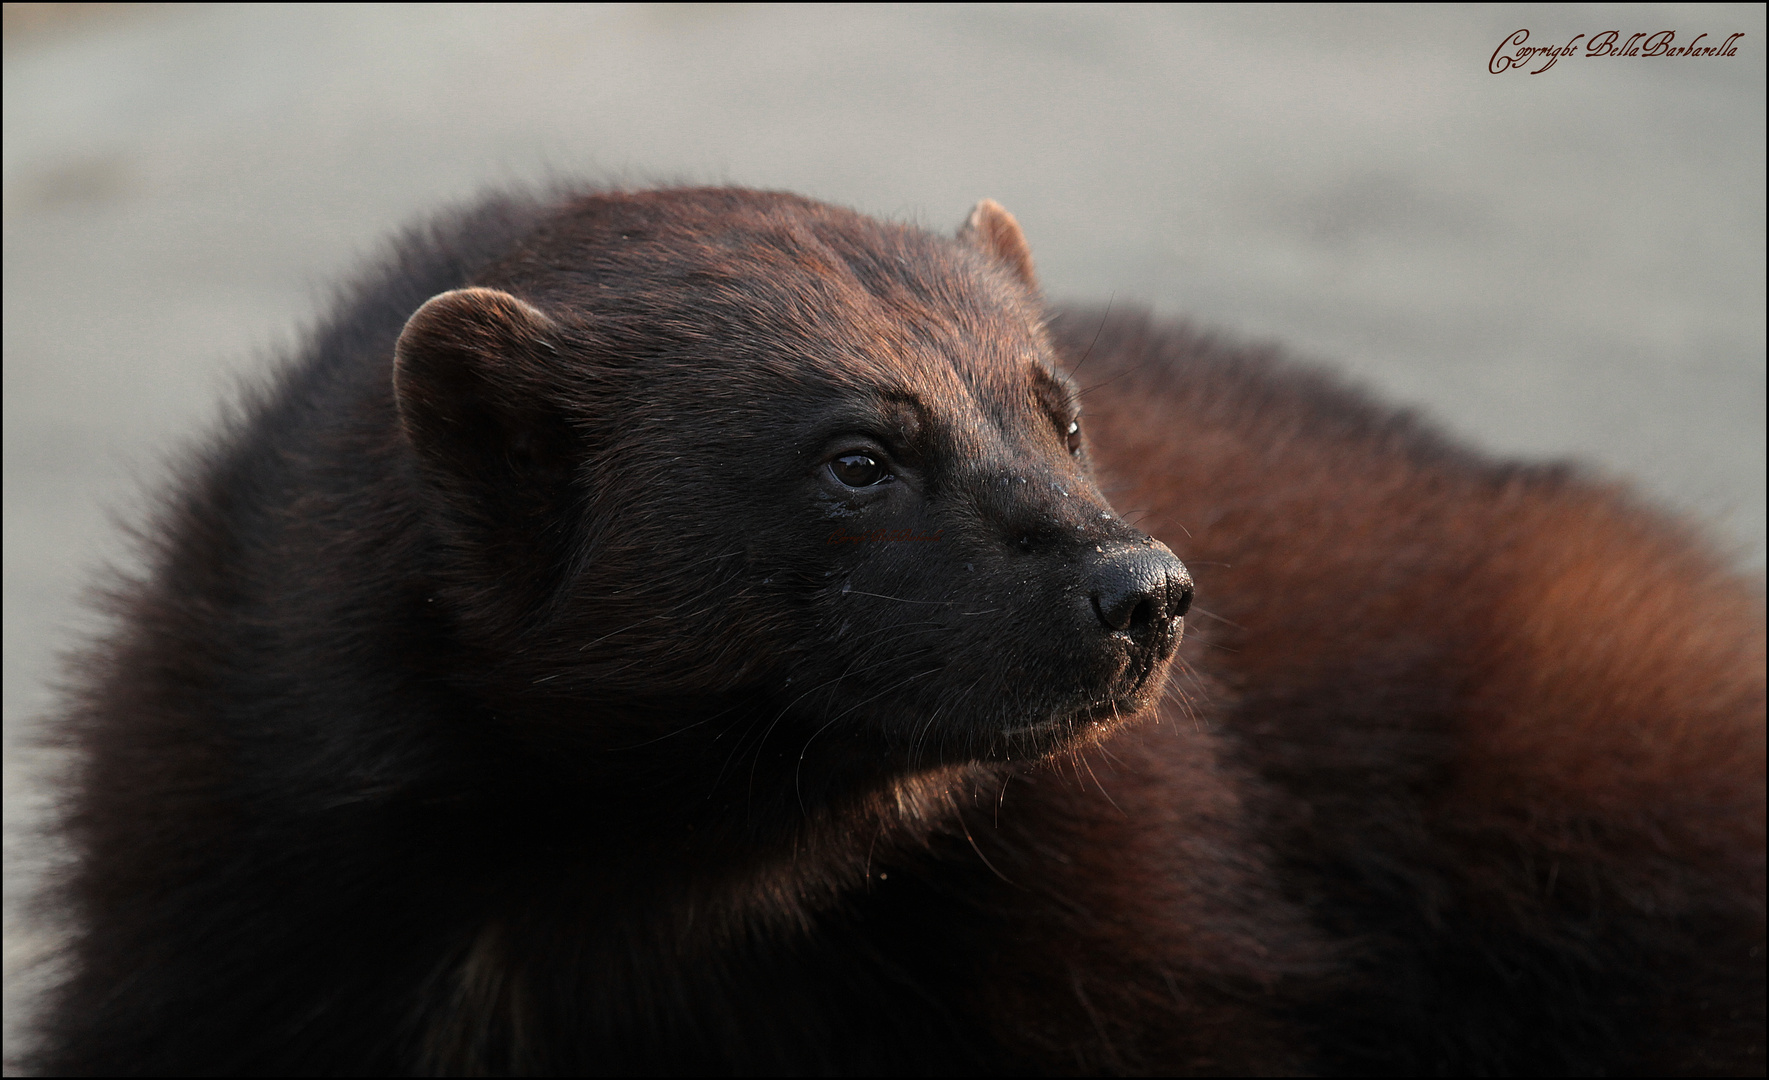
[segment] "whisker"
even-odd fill
[[[1129,815],[1123,811],[1113,799],[1094,771],[1090,762],[1086,760],[1084,753],[1077,753],[1077,759],[1080,764],[1085,766],[1089,774],[1107,802],[1124,817],[1128,819]],[[1113,711],[1114,719],[1121,719],[1114,704]]]
[[[983,864],[1003,882],[1012,885],[1016,884],[992,864],[976,842],[971,833],[968,822],[964,818],[962,810],[957,804],[955,798],[949,790],[946,795],[948,801],[952,808],[966,839]]]
[[[1236,629],[1245,631],[1246,627],[1201,607],[1194,603],[1189,610],[1204,615],[1218,622]]]
[[[803,802],[802,793],[802,765],[811,745],[818,736],[845,716],[864,705],[899,689],[916,679],[937,673],[940,669],[936,668],[906,677],[876,694],[853,704],[843,711],[832,716],[809,737],[802,748],[795,765],[794,785],[801,812],[808,814]]]
[[[686,732],[695,728],[711,722],[733,711],[740,706],[734,704],[711,715],[645,741],[624,746],[603,748],[601,752],[615,752],[642,748]]]
[[[1115,297],[1115,290],[1108,298],[1108,302],[1095,331],[1094,335],[1083,355],[1071,370],[1071,374],[1077,373],[1090,357],[1106,322],[1108,320]]]
[[[890,600],[903,603],[916,604],[923,604],[937,606],[951,606],[958,601],[952,600],[940,600],[936,601],[924,600],[918,600],[858,590],[851,589],[841,595],[866,596]]]
[[[664,618],[664,614],[660,613],[639,620],[627,626],[603,635],[579,647],[578,651],[581,652],[612,637],[626,633],[645,623]]]

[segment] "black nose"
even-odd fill
[[[1194,587],[1185,566],[1165,546],[1150,540],[1144,545],[1108,549],[1090,569],[1089,584],[1094,609],[1102,625],[1110,631],[1128,632],[1135,639],[1165,629],[1189,609]]]

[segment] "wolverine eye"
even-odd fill
[[[1071,455],[1075,455],[1079,453],[1081,446],[1081,440],[1080,425],[1077,419],[1068,424],[1065,434],[1067,448]]]
[[[838,481],[848,487],[861,488],[876,484],[887,476],[885,466],[869,454],[855,453],[840,456],[830,463],[829,470]]]

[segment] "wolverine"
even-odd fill
[[[72,923],[65,976],[42,1020],[36,1068],[51,1073],[1188,1073],[1762,1071],[1764,621],[1760,597],[1684,526],[1569,468],[1490,460],[1310,369],[1132,313],[1103,314],[1047,304],[1019,224],[989,199],[946,237],[784,193],[684,188],[495,197],[408,234],[183,470],[147,532],[147,570],[115,593],[112,630],[79,659],[59,735],[78,752],[62,825],[75,860],[57,890]]]

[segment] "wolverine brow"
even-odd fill
[[[926,455],[925,442],[930,425],[928,407],[911,393],[897,388],[876,391],[871,401],[856,408],[852,406],[831,417],[825,427],[832,439],[843,432],[857,432],[869,435],[882,443],[895,456],[907,463],[916,463]]]
[[[1035,398],[1052,416],[1062,419],[1072,419],[1080,414],[1080,395],[1073,381],[1065,375],[1039,364],[1034,367],[1032,391]]]

